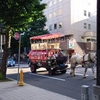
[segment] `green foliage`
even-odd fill
[[[22,31],[27,29],[28,25],[28,23],[33,21],[33,20],[38,18],[41,17],[42,11],[45,7],[47,5],[43,4],[40,4],[39,0],[0,0],[0,23],[3,23],[6,28],[6,29],[10,27],[13,32],[16,30],[17,31],[21,30]]]
[[[40,19],[35,20],[29,24],[29,29],[28,27],[29,30],[25,32],[24,36],[22,36],[22,46],[25,47],[29,47],[30,45],[30,37],[40,35],[49,33],[49,31],[45,29],[44,28],[46,24],[45,25],[46,21],[46,19],[43,15]]]
[[[5,78],[2,74],[1,72],[0,74],[0,80],[4,80]]]
[[[9,35],[13,36],[12,34],[16,33],[14,32],[16,31],[20,32],[18,33],[25,31],[28,27],[29,23],[35,20],[36,19],[42,18],[41,17],[43,9],[45,9],[46,4],[42,4],[38,1],[40,0],[0,0],[0,24],[4,25],[3,26],[2,28],[4,29],[3,31],[5,30],[4,34],[5,36],[5,44],[4,44],[5,46],[2,59],[1,70],[2,74],[6,77],[6,67],[8,52],[8,51]],[[3,32],[0,33],[1,34],[3,34]]]

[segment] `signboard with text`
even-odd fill
[[[69,48],[75,49],[74,48],[74,41],[70,40],[69,43]]]

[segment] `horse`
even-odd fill
[[[72,75],[77,76],[75,74],[75,70],[76,66],[80,64],[81,66],[85,68],[84,74],[84,78],[86,78],[86,73],[88,68],[91,68],[92,70],[94,79],[96,79],[95,72],[94,71],[94,67],[96,63],[96,57],[95,53],[89,53],[87,54],[86,54],[82,56],[79,54],[72,55],[71,59],[70,57],[71,70],[70,74],[74,74]]]

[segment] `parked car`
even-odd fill
[[[13,58],[9,58],[7,62],[7,67],[14,67],[15,66],[15,62]]]

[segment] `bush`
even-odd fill
[[[5,78],[2,74],[1,72],[0,75],[0,80],[6,79]]]

